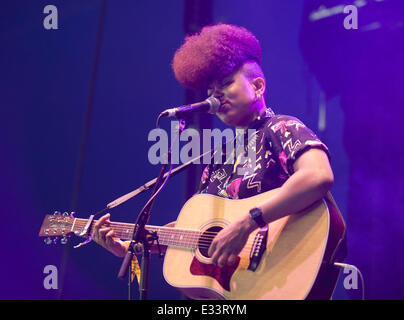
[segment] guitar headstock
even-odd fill
[[[63,245],[67,243],[67,239],[73,232],[72,228],[75,220],[74,213],[69,214],[65,211],[62,215],[59,211],[54,211],[56,212],[52,215],[49,214],[45,216],[39,233],[39,237],[47,237],[44,241],[46,244],[57,243],[58,239],[61,238],[60,241]]]

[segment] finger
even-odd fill
[[[103,237],[105,238],[106,234],[113,229],[110,227],[103,227],[99,229],[99,234]]]
[[[108,213],[103,216],[95,223],[94,228],[98,228],[97,229],[101,227],[106,221],[107,220],[109,220],[110,216],[110,214]]]
[[[219,263],[219,259],[221,259],[222,255],[222,250],[220,250],[220,249],[216,247],[211,257],[212,259],[212,263],[216,265],[220,264]]]
[[[227,260],[227,264],[230,266],[234,264],[236,260],[237,256],[236,254],[230,254]]]
[[[218,257],[217,261],[217,265],[220,267],[223,267],[226,263],[228,259],[228,254],[224,253],[223,253]]]
[[[215,241],[213,241],[210,246],[208,250],[208,256],[213,258],[212,256],[216,250],[217,245]]]
[[[100,238],[104,241],[106,241],[106,235],[109,231],[113,230],[109,227],[104,227],[99,230],[99,234]]]
[[[212,264],[217,265],[217,262],[219,257],[219,253],[217,252],[216,252],[212,255],[211,259],[213,260],[211,260]]]
[[[110,214],[109,213],[103,216],[94,224],[94,228],[92,236],[95,241],[98,241],[100,239],[99,230],[103,224],[107,221],[109,221]]]
[[[109,246],[113,245],[115,242],[115,234],[113,230],[110,230],[105,236],[106,240],[106,244]]]
[[[106,238],[113,238],[115,235],[114,229],[113,231],[112,228],[108,228],[109,230],[106,234]]]

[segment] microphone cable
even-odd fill
[[[341,268],[342,268],[345,270],[350,269],[354,270],[357,274],[359,274],[361,281],[361,292],[362,290],[361,299],[364,300],[365,300],[365,292],[364,279],[362,274],[358,268],[356,266],[349,264],[337,262],[334,262],[334,266]]]

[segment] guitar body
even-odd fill
[[[164,277],[169,284],[177,288],[190,298],[195,299],[229,299],[233,300],[250,299],[305,299],[311,297],[317,299],[328,299],[333,292],[338,276],[334,271],[323,294],[321,287],[322,279],[327,278],[327,271],[329,264],[344,234],[345,226],[341,217],[336,216],[336,210],[328,210],[332,206],[329,200],[325,199],[316,203],[302,212],[282,218],[269,224],[266,238],[258,237],[259,230],[252,233],[234,266],[227,266],[220,268],[212,264],[207,254],[207,247],[200,241],[196,248],[183,248],[168,245],[164,263]],[[277,190],[275,189],[250,198],[239,200],[232,200],[205,194],[196,195],[186,202],[177,219],[175,228],[197,230],[208,235],[219,230],[244,215],[253,207],[271,197]],[[249,269],[254,250],[261,238],[266,242],[266,248],[260,257],[258,265],[253,271]]]

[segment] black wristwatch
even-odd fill
[[[264,220],[262,216],[263,213],[262,212],[259,208],[254,208],[249,211],[250,218],[254,220],[260,228],[262,228],[266,226],[267,224]]]

